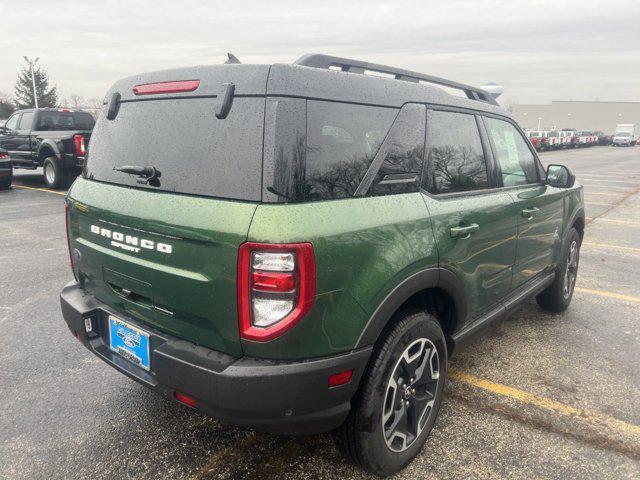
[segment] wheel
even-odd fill
[[[67,187],[68,178],[67,171],[59,163],[55,157],[49,157],[45,159],[43,166],[45,183],[49,188],[56,189],[61,189]]]
[[[0,179],[0,190],[6,190],[10,188],[12,183],[12,179],[13,175],[11,171],[7,177]]]
[[[422,311],[410,311],[399,315],[395,320],[394,326],[376,348],[353,403],[353,408],[345,423],[333,433],[339,449],[351,460],[365,470],[381,476],[391,475],[402,469],[419,453],[436,421],[442,399],[447,367],[447,348],[441,327],[434,317]]]
[[[571,301],[577,277],[579,262],[579,254],[581,242],[580,236],[575,228],[572,228],[568,235],[566,243],[563,248],[562,259],[558,264],[556,269],[554,282],[536,297],[537,303],[544,309],[557,312],[562,312],[568,307]]]

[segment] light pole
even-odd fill
[[[540,129],[542,117],[538,117],[538,123],[537,130],[539,131]]]
[[[34,61],[31,61],[28,57],[24,56],[23,57],[30,67],[30,71],[31,75],[33,92],[35,105],[35,108],[38,108],[38,101],[35,82],[34,67],[37,62],[38,62],[39,58],[38,56]]]

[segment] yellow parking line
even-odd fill
[[[640,303],[640,297],[628,295],[620,294],[612,292],[584,288],[578,287],[574,287],[574,290],[580,292],[610,298],[637,303]]]
[[[627,225],[635,226],[639,226],[640,228],[640,222],[635,222],[624,220],[611,219],[598,217],[599,218],[595,218],[596,221],[598,222],[602,221],[607,222],[617,223]],[[587,217],[587,220],[595,220],[592,218]]]
[[[615,190],[623,192],[633,192],[634,188],[633,187],[611,186],[607,186],[605,187],[609,190]],[[588,190],[588,188],[593,187],[600,187],[601,189],[602,185],[600,184],[590,184],[582,182],[580,182],[585,188],[585,194]]]
[[[449,371],[449,378],[467,383],[481,389],[550,411],[582,421],[589,423],[598,427],[621,432],[625,434],[640,435],[640,426],[629,423],[623,421],[600,413],[578,408],[556,401],[552,399],[540,396],[518,389],[477,377],[469,374],[456,371]]]
[[[636,253],[640,253],[640,248],[622,246],[618,245],[605,244],[592,242],[583,242],[582,245],[583,245],[600,248],[608,248],[615,249],[632,252]]]
[[[14,188],[19,188],[32,190],[36,190],[45,192],[59,195],[66,196],[67,192],[60,192],[43,188],[31,187],[19,185],[13,185]]]
[[[587,190],[583,193],[586,195],[595,195],[614,196],[619,196],[622,194],[620,193],[613,193],[599,192],[595,192]]]
[[[589,205],[606,206],[613,206],[616,204],[603,203],[595,202],[585,201],[585,204]]]

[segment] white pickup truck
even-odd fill
[[[615,146],[632,146],[636,145],[640,131],[636,124],[619,124],[616,126],[616,130],[611,143]]]

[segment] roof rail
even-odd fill
[[[301,57],[293,63],[296,65],[324,69],[339,67],[341,71],[363,74],[368,71],[390,75],[397,80],[402,80],[417,83],[421,81],[449,87],[463,91],[469,99],[486,102],[494,105],[498,105],[495,99],[487,92],[479,88],[452,81],[438,77],[388,66],[327,55],[319,54],[308,54]]]

